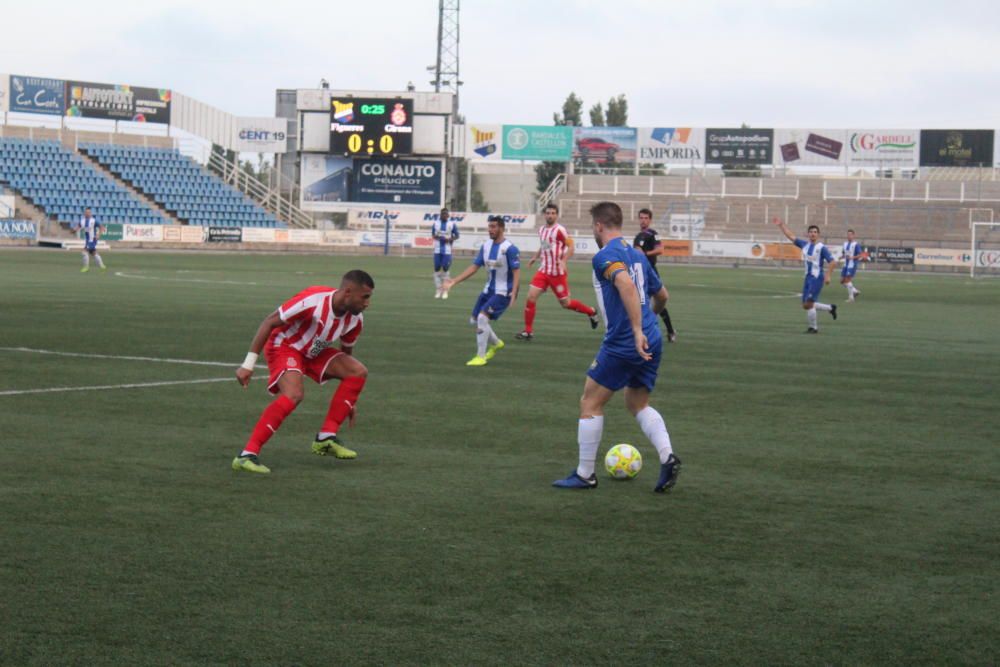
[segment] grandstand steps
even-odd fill
[[[176,215],[135,187],[128,181],[118,176],[107,167],[91,157],[87,153],[77,147],[75,151],[84,161],[88,163],[100,172],[124,188],[137,199],[162,214],[171,224],[180,225],[187,224],[179,219]]]
[[[43,210],[36,206],[11,187],[8,191],[14,196],[15,202],[15,217],[19,219],[31,221],[35,223],[39,231],[39,235],[46,234],[51,235],[68,236],[72,233],[67,229],[63,229],[57,222],[50,220]]]

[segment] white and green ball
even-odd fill
[[[607,471],[612,478],[620,480],[626,480],[634,478],[640,471],[642,467],[642,458],[640,452],[630,444],[617,444],[608,451],[605,457],[605,466]]]

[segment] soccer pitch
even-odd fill
[[[578,398],[601,335],[546,294],[539,302],[535,342],[520,343],[524,295],[495,327],[507,345],[485,369],[464,366],[476,350],[468,312],[481,286],[482,271],[443,301],[434,300],[430,259],[106,252],[109,271],[79,274],[79,253],[0,250],[0,539],[0,664],[524,665],[528,664],[993,664],[1000,656],[1000,473],[997,387],[1000,370],[1000,280],[861,272],[859,302],[845,305],[843,287],[830,284],[821,297],[841,305],[838,322],[820,313],[820,336],[805,336],[799,271],[663,267],[679,342],[666,348],[653,403],[664,416],[685,470],[672,494],[653,495],[657,457],[618,396],[608,408],[601,454],[618,441],[637,444],[647,465],[634,482],[613,482],[601,471],[596,491],[566,492],[549,487],[575,467]],[[260,369],[247,391],[232,378],[258,324],[276,305],[312,283],[334,285],[352,267],[370,271],[377,286],[355,354],[371,371],[355,428],[342,432],[357,461],[316,457],[309,448],[334,388],[306,382],[306,398],[262,451],[271,476],[236,473],[229,468],[268,399]],[[593,304],[588,263],[570,265],[573,296]]]

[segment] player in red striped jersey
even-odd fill
[[[533,325],[535,317],[537,300],[542,293],[551,287],[561,306],[588,316],[592,328],[596,329],[598,325],[596,310],[577,300],[571,298],[568,282],[567,261],[574,253],[573,241],[563,226],[557,223],[559,212],[556,204],[550,203],[544,209],[545,226],[539,229],[540,248],[529,262],[529,266],[540,260],[540,267],[531,281],[524,312],[524,330],[514,336],[519,340],[529,341],[534,338]]]
[[[303,374],[321,385],[332,378],[341,381],[331,401],[328,412],[312,447],[313,453],[351,460],[358,455],[343,444],[336,434],[344,419],[353,418],[356,403],[366,381],[367,368],[351,354],[364,325],[362,313],[369,305],[375,282],[365,271],[353,270],[344,275],[339,287],[312,286],[300,292],[284,303],[261,323],[253,339],[246,359],[236,373],[238,382],[247,388],[259,353],[263,348],[269,371],[268,391],[278,396],[263,412],[242,452],[231,462],[234,470],[261,473],[271,472],[258,459],[262,447],[303,399],[304,393]],[[339,341],[339,348],[333,346]]]

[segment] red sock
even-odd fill
[[[290,398],[280,394],[263,412],[254,429],[244,449],[258,455],[262,447],[278,429],[286,417],[294,411],[296,405]]]
[[[596,310],[577,300],[571,299],[568,305],[569,308],[577,312],[585,314],[589,317],[596,314]]]
[[[358,398],[366,381],[366,376],[351,376],[343,379],[340,384],[331,401],[329,410],[321,428],[321,432],[336,433],[342,423],[353,411]]]
[[[527,300],[524,311],[525,331],[531,333],[533,330],[533,324],[536,312],[536,303]]]

